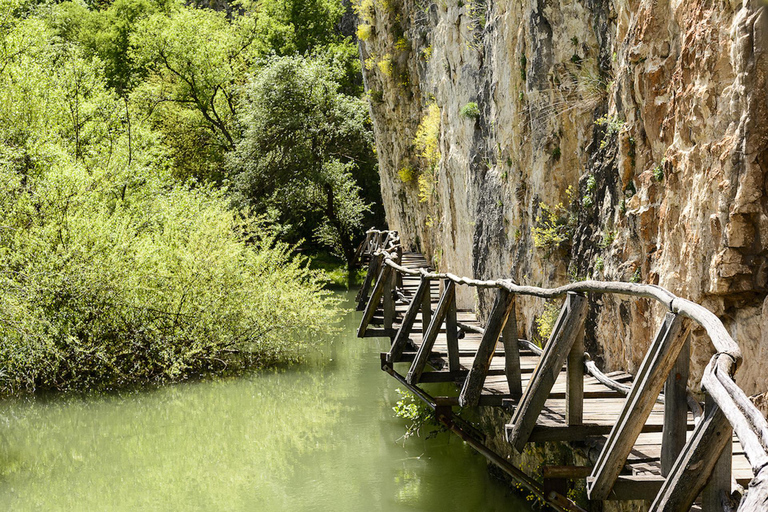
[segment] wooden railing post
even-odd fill
[[[584,355],[585,349],[583,328],[576,334],[576,338],[568,354],[566,364],[566,424],[570,426],[583,425],[584,380]]]
[[[365,333],[368,326],[373,317],[376,310],[387,288],[389,288],[390,279],[390,275],[393,269],[382,261],[382,268],[377,281],[371,294],[370,299],[367,304],[357,334],[358,337],[365,337]]]
[[[397,283],[397,277],[398,273],[396,270],[392,269],[385,284],[385,288],[383,300],[384,329],[388,336],[394,337],[393,326],[395,315],[395,294]]]
[[[661,475],[665,477],[669,475],[674,464],[685,444],[686,440],[688,407],[687,402],[687,384],[689,372],[690,350],[690,341],[685,341],[675,364],[664,385],[664,413],[661,455]]]
[[[505,358],[505,374],[509,389],[509,393],[512,398],[520,398],[522,395],[522,380],[517,327],[515,311],[515,296],[510,294],[511,305],[507,320],[502,331],[502,340],[504,348]]]
[[[392,363],[399,361],[406,346],[412,328],[419,311],[423,307],[425,295],[429,297],[431,281],[429,278],[422,278],[409,306],[406,312],[403,320],[393,342],[389,352],[386,357],[387,362]],[[422,319],[425,317],[422,312]]]
[[[702,512],[722,512],[724,509],[722,500],[724,496],[729,498],[731,493],[732,469],[732,444],[731,440],[733,433],[731,428],[726,428],[721,435],[727,437],[728,441],[723,448],[715,463],[708,481],[702,490],[701,497],[701,504]],[[705,398],[705,413],[717,405],[708,393]]]
[[[425,283],[426,287],[425,292],[422,297],[421,306],[422,334],[425,332],[432,319],[432,301],[431,284],[431,280],[423,278],[421,279],[427,282]]]
[[[587,481],[587,489],[590,500],[606,500],[628,457],[634,444],[653,408],[667,378],[675,363],[689,331],[683,324],[683,318],[673,313],[667,313],[643,361],[633,386],[616,423],[613,427],[596,463],[592,474]]]
[[[675,462],[669,475],[664,482],[649,511],[654,512],[678,512],[688,511],[696,498],[704,488],[712,473],[725,446],[732,443],[730,424],[720,408],[712,405],[696,427],[691,437],[687,442],[681,454]]]
[[[464,383],[459,399],[459,405],[464,406],[477,406],[482,390],[495,350],[498,340],[514,304],[514,295],[503,289],[499,289],[480,344],[477,350],[473,364],[469,374]]]
[[[428,328],[424,332],[422,342],[406,377],[406,381],[411,385],[417,384],[425,368],[441,326],[449,308],[449,304],[454,300],[455,288],[453,281],[448,281],[439,302],[435,313],[431,320]]]
[[[364,309],[368,299],[368,294],[373,282],[380,270],[380,267],[383,260],[383,255],[379,254],[379,255],[372,257],[369,264],[369,268],[363,284],[356,297],[356,300],[358,304],[357,310],[362,310]]]
[[[511,428],[507,431],[508,439],[518,452],[522,452],[536,424],[537,419],[576,339],[583,327],[587,311],[587,301],[585,297],[569,292],[549,340],[536,367],[523,396],[513,415]]]
[[[446,338],[449,371],[453,372],[460,370],[459,355],[457,317],[456,298],[454,293],[448,304],[445,320]]]

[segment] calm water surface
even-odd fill
[[[5,511],[288,511],[522,511],[531,509],[487,474],[485,461],[454,436],[443,434],[432,440],[413,439],[397,442],[404,430],[404,422],[392,416],[392,407],[399,397],[394,380],[379,370],[379,352],[386,348],[386,340],[356,339],[354,334],[359,315],[351,312],[344,317],[341,335],[309,365],[285,371],[260,372],[236,378],[181,384],[153,390],[106,396],[63,396],[0,402],[0,503]]]

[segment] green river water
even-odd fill
[[[397,442],[404,431],[404,421],[393,417],[392,407],[399,398],[396,382],[379,369],[378,353],[386,348],[387,340],[357,339],[354,335],[360,314],[352,312],[351,294],[345,296],[349,311],[344,317],[341,333],[312,363],[287,370],[258,372],[236,378],[216,379],[109,395],[66,396],[0,401],[0,510],[23,511],[448,511],[520,511],[531,510],[522,500],[488,475],[485,461],[453,435],[443,434],[434,439],[413,438]]]

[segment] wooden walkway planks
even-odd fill
[[[589,375],[584,375],[583,426],[576,429],[589,437],[589,441],[599,450],[607,440],[609,431],[621,414],[627,398],[605,386]],[[664,404],[656,403],[651,409],[641,432],[634,442],[621,476],[654,477],[661,476],[661,447]],[[532,433],[530,441],[551,440],[572,437],[574,430],[566,424],[566,373],[564,368],[557,376]],[[448,339],[443,325],[438,331],[429,355],[429,363],[436,371],[421,374],[443,373],[447,379],[462,383],[472,366],[483,335],[465,331],[458,341],[459,372],[448,373]],[[504,346],[498,341],[482,390],[481,398],[497,397],[502,399],[508,397],[505,404],[514,407],[518,400],[509,396],[509,386],[504,371],[505,367]],[[732,463],[734,479],[745,487],[753,477],[751,468],[738,441],[734,438],[732,445]],[[527,389],[531,377],[540,360],[539,356],[528,350],[520,350],[521,383],[523,392]],[[410,363],[416,350],[420,350],[423,328],[420,312],[414,320],[402,363]],[[419,276],[402,275],[402,290],[407,299],[414,296],[420,284]],[[402,257],[402,265],[411,268],[427,267],[427,262],[418,254],[405,252]],[[472,312],[457,311],[458,323],[480,327],[480,323]],[[394,331],[398,328],[408,308],[406,301],[395,303]],[[439,302],[440,283],[432,279],[430,286],[432,311],[436,309]],[[383,324],[384,317],[381,304],[370,320],[372,331]],[[622,372],[615,372],[610,376],[631,386],[632,376]],[[688,412],[687,439],[693,435],[693,416]],[[442,381],[436,374],[429,381]],[[622,480],[620,487],[627,485],[626,480]],[[490,402],[482,399],[481,404]]]

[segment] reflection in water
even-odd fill
[[[337,339],[310,364],[300,368],[255,373],[241,377],[182,384],[149,391],[125,392],[107,396],[64,396],[0,402],[0,502],[12,511],[141,510],[356,511],[360,510],[407,511],[528,510],[523,503],[487,475],[484,461],[457,438],[444,433],[433,440],[409,439],[404,445],[396,442],[404,430],[403,422],[392,416],[392,407],[399,397],[394,381],[378,369],[378,353],[386,347],[386,340],[355,339],[356,315],[350,312]]]

